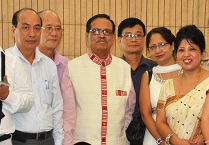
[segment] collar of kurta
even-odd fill
[[[91,52],[93,51],[89,51],[88,56],[89,54],[90,59],[95,63],[99,65],[105,66],[109,65],[112,61],[112,57],[111,54],[108,54],[107,58],[106,59],[102,59],[98,57],[98,56],[93,53]]]

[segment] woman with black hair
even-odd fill
[[[182,67],[182,71],[181,75],[173,79],[167,80],[161,90],[157,106],[157,117],[156,122],[157,130],[161,136],[165,141],[166,145],[174,144],[177,145],[204,145],[204,142],[200,125],[202,110],[203,105],[206,97],[206,92],[209,88],[209,72],[201,68],[200,64],[205,50],[205,39],[202,32],[194,25],[189,25],[181,28],[177,33],[174,45],[174,50],[178,64]]]
[[[145,72],[142,77],[140,92],[140,110],[142,117],[143,120],[147,128],[145,132],[144,140],[143,141],[143,145],[152,145],[157,143],[162,145],[163,141],[156,129],[156,109],[158,97],[161,88],[167,79],[173,78],[178,76],[181,72],[181,68],[176,62],[173,55],[174,43],[175,37],[170,30],[164,27],[156,27],[158,28],[154,28],[147,34],[146,41],[146,46],[150,54],[152,59],[157,62],[158,65],[152,69],[153,74],[151,78],[150,73]],[[149,78],[150,78],[152,79],[150,81]]]

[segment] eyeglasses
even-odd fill
[[[123,35],[120,37],[124,37],[124,38],[129,40],[135,37],[138,41],[139,40],[143,38],[145,36],[143,34],[139,33],[134,34],[130,33],[128,33]]]
[[[161,49],[164,49],[167,44],[170,44],[168,43],[158,43],[157,45],[155,44],[149,47],[149,51],[156,51],[157,47]]]
[[[54,27],[50,26],[44,26],[46,27],[42,27],[40,28],[44,29],[49,33],[50,33],[55,30],[57,33],[61,33],[63,29],[59,26]]]
[[[105,30],[97,29],[98,28],[90,30],[88,31],[90,32],[94,35],[100,35],[102,33],[106,36],[111,36],[109,35],[113,34],[112,30],[108,29],[103,29]]]

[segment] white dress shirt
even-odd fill
[[[27,113],[21,113],[15,114],[15,120],[16,130],[23,131],[21,132],[35,133],[53,130],[53,137],[56,145],[61,145],[64,134],[62,125],[63,123],[63,102],[62,97],[60,91],[59,83],[57,73],[57,69],[55,63],[50,59],[46,56],[41,53],[37,47],[35,53],[35,58],[32,64],[27,61],[19,50],[16,45],[13,47],[6,50],[14,54],[19,57],[23,64],[29,79],[28,85],[32,90],[35,97],[35,103],[31,110]]]
[[[9,89],[10,91],[8,97],[4,100],[2,100],[3,104],[2,110],[5,116],[1,121],[0,128],[0,135],[13,133],[15,130],[15,128],[13,116],[15,113],[24,112],[24,113],[29,111],[33,105],[34,103],[34,97],[33,97],[31,89],[28,87],[26,73],[22,64],[20,60],[15,56],[8,53],[6,53],[6,73],[8,81],[10,85]],[[0,77],[1,75],[1,70],[0,72]],[[1,58],[0,61],[1,62]],[[1,63],[0,64],[1,67]]]

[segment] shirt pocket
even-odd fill
[[[40,93],[44,95],[40,98],[42,98],[42,102],[45,104],[49,105],[50,107],[52,104],[53,95],[52,92],[52,86],[50,82],[51,81],[45,80],[43,81],[42,82],[42,87],[43,91],[44,92]]]

